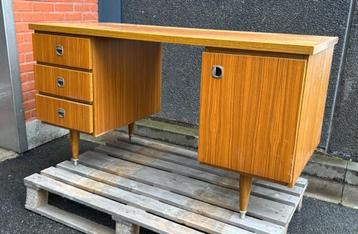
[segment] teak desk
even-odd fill
[[[319,142],[327,89],[334,46],[339,40],[335,37],[227,31],[123,24],[59,24],[48,24],[31,24],[29,28],[35,30],[33,37],[36,88],[39,92],[36,97],[37,117],[44,122],[70,129],[72,148],[72,160],[76,163],[79,149],[79,131],[97,136],[124,125],[129,125],[129,136],[133,130],[133,123],[137,120],[160,111],[161,77],[161,43],[172,43],[193,45],[206,47],[202,57],[202,69],[200,99],[200,117],[198,158],[200,162],[240,172],[240,209],[244,217],[247,208],[253,176],[292,186],[300,174]]]

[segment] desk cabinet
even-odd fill
[[[33,42],[34,58],[37,62],[34,68],[36,89],[40,92],[36,97],[37,118],[44,122],[69,129],[73,140],[78,141],[79,132],[87,133],[94,136],[98,136],[111,130],[133,122],[144,117],[160,111],[161,69],[161,43],[122,40],[93,37],[81,37],[70,35],[47,34],[42,32],[33,34]],[[74,147],[74,161],[78,152],[78,147]]]
[[[328,50],[313,56],[292,55],[260,52],[252,53],[241,51],[219,51],[212,48],[203,53],[202,63],[201,98],[199,137],[199,161],[208,164],[232,170],[281,183],[291,185],[295,182],[304,166],[312,154],[319,142],[327,87],[329,78],[332,50]],[[220,77],[214,77],[213,70],[217,65],[222,69]]]

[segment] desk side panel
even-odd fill
[[[297,143],[295,151],[296,158],[295,159],[294,171],[292,184],[297,180],[305,166],[317,147],[320,141],[321,132],[323,120],[325,104],[326,100],[330,74],[333,55],[333,47],[318,54],[310,56],[308,60],[307,70],[304,87],[301,108],[300,120],[299,121],[297,137]]]
[[[93,40],[93,57],[94,65],[93,69],[94,89],[94,135],[99,135],[114,129],[125,125],[160,111],[161,95],[161,44],[159,43],[136,41],[94,37]]]

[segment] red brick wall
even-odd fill
[[[35,102],[34,78],[33,67],[34,61],[33,61],[31,32],[28,28],[28,23],[33,22],[69,21],[70,22],[98,22],[98,5],[97,0],[17,0],[13,0],[13,7],[15,23],[17,46],[18,52],[20,75],[22,86],[24,111],[26,120],[30,120],[36,117]]]

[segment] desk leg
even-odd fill
[[[130,142],[133,134],[134,128],[135,123],[133,122],[134,123],[130,123],[128,126],[128,134],[129,140]]]
[[[72,160],[75,166],[77,166],[78,162],[79,147],[80,135],[78,131],[74,130],[70,130],[70,139],[72,155],[71,161]]]
[[[245,217],[247,210],[250,196],[252,181],[252,176],[240,175],[239,194],[240,194],[240,217],[243,218]]]

